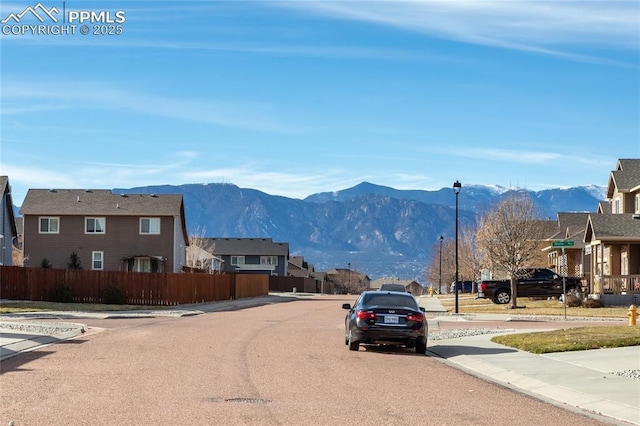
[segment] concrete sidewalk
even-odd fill
[[[640,425],[640,346],[555,353],[538,355],[504,346],[490,341],[496,334],[481,334],[454,338],[428,341],[428,353],[457,368],[488,381],[502,385],[566,409],[605,417],[615,424],[631,424]],[[513,321],[510,314],[480,315],[467,316],[441,315],[429,320],[430,324],[437,327],[437,323],[451,321]],[[445,311],[437,297],[419,297],[420,304],[429,313],[439,313]],[[518,333],[542,331],[538,329],[533,330],[519,329]]]
[[[640,346],[630,347],[537,355],[496,344],[490,339],[497,334],[468,335],[462,332],[462,337],[429,340],[427,354],[465,372],[567,409],[588,414],[613,424],[631,424],[640,425],[640,381],[637,374],[640,369]],[[0,361],[4,360],[23,352],[76,337],[85,331],[85,326],[75,322],[38,322],[39,319],[122,318],[135,318],[157,316],[182,316],[203,314],[207,312],[226,311],[302,299],[314,295],[286,293],[262,297],[196,305],[182,306],[167,310],[89,313],[85,312],[50,312],[0,316]],[[475,321],[511,321],[511,316],[507,314],[465,316],[448,314],[437,297],[426,296],[417,298],[430,316],[428,321],[432,329],[437,329],[440,322],[458,321],[463,329],[463,323],[471,318]],[[520,329],[519,333],[528,331]]]

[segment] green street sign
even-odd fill
[[[552,244],[553,247],[561,247],[574,246],[574,241],[553,241]]]

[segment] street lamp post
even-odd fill
[[[454,284],[455,290],[455,313],[458,314],[459,312],[458,296],[459,290],[459,268],[458,245],[458,196],[460,192],[462,185],[457,179],[453,184],[453,188],[455,196],[455,280]]]
[[[441,236],[439,238],[440,245],[439,256],[439,294],[442,294],[442,245],[444,238],[445,237]]]
[[[351,274],[351,264],[349,261],[348,266],[348,289],[349,293],[351,289],[351,282],[350,278]]]

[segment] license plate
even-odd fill
[[[399,322],[399,317],[396,315],[385,315],[384,319],[384,323],[389,324],[398,324]]]

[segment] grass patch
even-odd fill
[[[640,327],[626,326],[600,326],[596,327],[587,327],[564,329],[560,330],[496,336],[490,339],[494,342],[521,350],[537,354],[572,351],[632,346],[640,345]]]
[[[33,301],[3,301],[0,304],[0,314],[35,312],[58,311],[75,311],[92,312],[115,311],[147,310],[151,309],[156,310],[165,310],[173,308],[168,306],[151,306],[129,305],[100,304],[80,303],[64,303]]]
[[[539,315],[564,316],[564,308],[562,302],[550,300],[536,300],[525,298],[517,298],[517,305],[522,308],[515,310],[509,309],[510,305],[498,305],[487,299],[477,299],[471,295],[459,295],[458,302],[459,307],[458,311],[463,314],[494,313],[522,315]],[[608,306],[600,308],[567,307],[567,316],[580,317],[627,318],[628,306]],[[455,302],[455,297],[451,295],[442,295],[438,296],[442,304],[450,312],[454,312]]]

